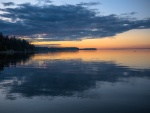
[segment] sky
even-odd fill
[[[77,47],[82,48],[91,47],[104,49],[113,48],[150,48],[150,15],[149,10],[150,4],[150,0],[52,0],[54,1],[46,0],[0,0],[0,31],[5,35],[14,35],[17,37],[29,40],[33,44],[40,46],[45,46],[49,47],[53,46],[72,47]]]

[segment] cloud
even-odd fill
[[[13,2],[2,2],[2,3],[5,7],[8,6],[14,6],[16,4]]]
[[[102,15],[98,15],[96,11],[94,10],[88,9],[88,8],[78,4],[76,5],[63,5],[57,6],[53,4],[40,6],[38,5],[33,5],[29,3],[25,3],[23,4],[19,4],[17,7],[13,8],[6,8],[0,9],[4,13],[0,14],[1,18],[0,23],[0,30],[5,34],[30,37],[34,39],[40,35],[41,36],[47,40],[81,40],[87,38],[96,38],[111,37],[123,32],[125,32],[132,29],[141,29],[150,28],[150,19],[140,20],[129,18],[124,18],[113,14],[104,16]]]
[[[52,3],[54,1],[48,0],[36,0],[39,2],[45,2]]]
[[[45,4],[49,3],[52,3],[54,1],[48,0],[37,0],[38,4],[47,3]]]
[[[101,3],[99,2],[91,2],[85,3],[87,2],[82,2],[76,5],[83,6],[88,6],[99,5]]]
[[[130,16],[128,17],[133,16],[136,14],[137,14],[137,12],[129,12],[131,13],[126,13],[120,14],[124,16]]]

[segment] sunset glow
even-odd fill
[[[104,38],[98,39],[88,39],[80,41],[52,41],[32,42],[32,44],[34,44],[38,46],[43,46],[52,47],[52,44],[57,44],[55,45],[59,44],[59,46],[64,47],[73,47],[86,48],[90,47],[92,48],[105,49],[122,48],[150,48],[150,29],[145,29],[141,30],[133,30],[123,33],[117,35],[117,36]]]
[[[0,0],[0,113],[150,113],[150,10],[150,0]]]
[[[5,35],[15,35],[16,37],[28,40],[36,46],[53,47],[67,47],[90,48],[106,49],[129,48],[150,48],[150,13],[148,12],[150,1],[148,0],[128,0],[122,1],[118,0],[114,0],[110,2],[109,0],[103,0],[99,1],[95,0],[76,0],[78,1],[67,0],[64,2],[57,0],[53,1],[49,0],[32,0],[28,1],[24,0],[20,1],[16,0],[10,0],[9,2],[2,0],[0,12],[1,19],[0,20],[0,26],[1,32]]]

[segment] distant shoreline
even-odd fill
[[[73,52],[78,51],[82,50],[80,51],[85,50],[86,51],[87,50],[91,51],[100,50],[136,50],[134,51],[139,50],[150,50],[150,48],[119,48],[105,49],[101,48],[103,49],[97,48],[84,48],[70,47],[62,47],[56,48],[58,47],[54,48],[42,47],[34,47],[37,48],[33,51],[18,51],[10,50],[4,51],[0,51],[0,54],[20,54],[24,53],[22,54],[34,53],[38,53],[53,52],[71,52],[72,51]]]
[[[97,50],[97,48],[81,48],[78,50]]]

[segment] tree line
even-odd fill
[[[14,36],[9,37],[8,35],[6,36],[4,36],[1,32],[0,35],[0,51],[11,51],[9,50],[16,51],[33,51],[35,47],[33,47],[35,46],[31,44],[27,41],[23,39],[18,39]]]

